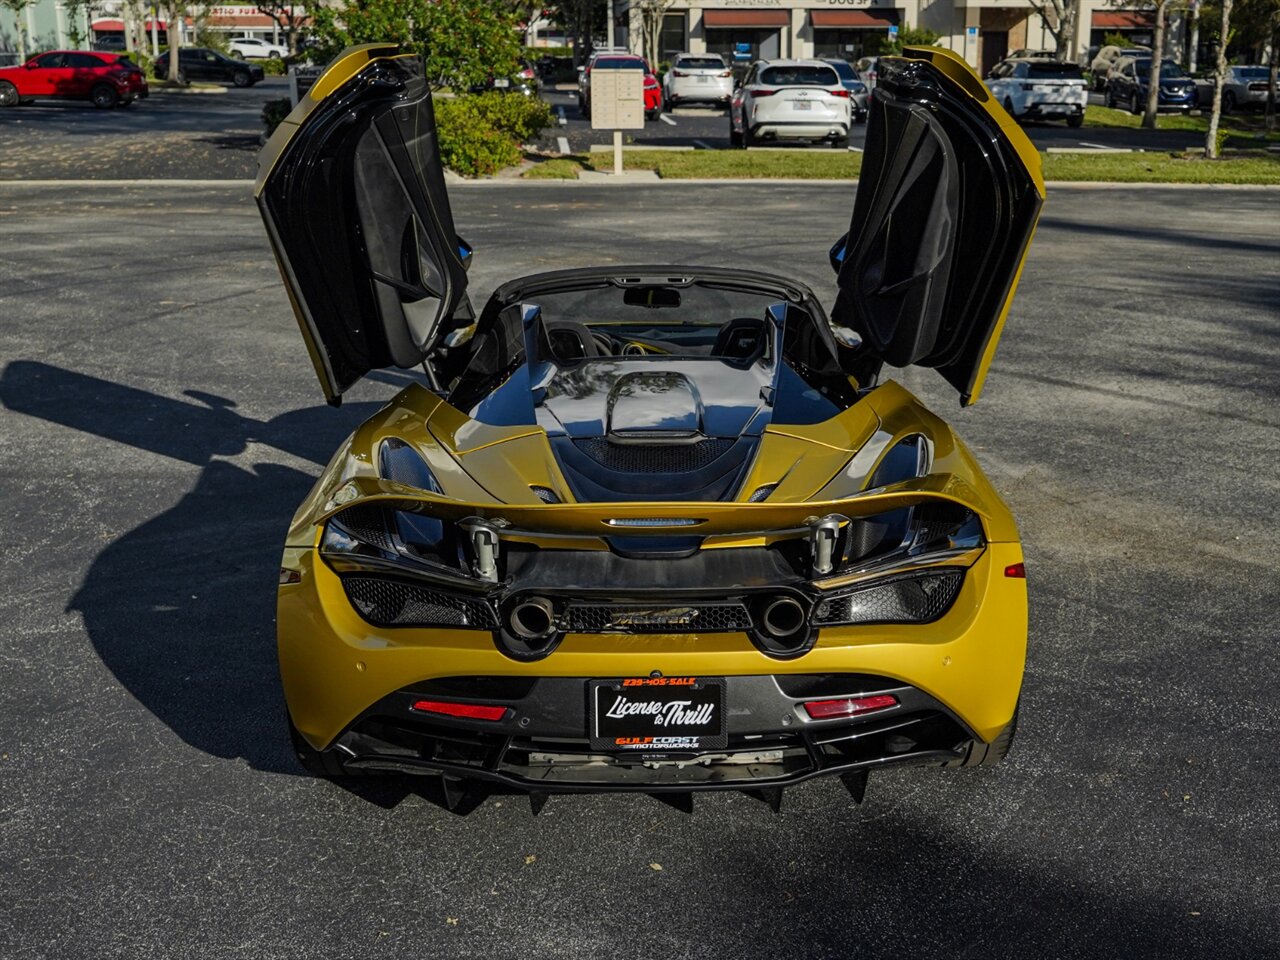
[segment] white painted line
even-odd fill
[[[860,153],[865,151],[863,148],[851,145],[850,144],[847,148],[849,152],[856,152]]]
[[[1098,144],[1084,141],[1080,141],[1080,145],[1086,147],[1091,147],[1095,148],[1106,149],[1107,147],[1106,145]]]
[[[711,149],[710,146],[701,140],[696,139],[692,141],[695,146],[701,149]]]
[[[557,138],[557,144],[559,152],[563,155],[566,155],[570,153],[569,143],[566,137],[561,136]]]
[[[564,107],[562,106],[557,107],[558,123],[561,127],[567,124]]]
[[[659,119],[665,123],[672,126],[678,126],[677,122],[665,113],[659,114]]]

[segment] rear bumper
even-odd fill
[[[568,699],[533,716],[523,735],[536,731],[570,740],[586,737],[583,682],[595,678],[647,677],[657,671],[666,676],[731,678],[746,691],[757,677],[777,686],[784,677],[864,674],[916,692],[930,700],[919,708],[948,716],[964,733],[990,743],[1007,724],[1017,702],[1025,660],[1027,621],[1026,580],[1004,577],[1005,567],[1023,560],[1017,543],[991,543],[968,570],[949,611],[931,623],[821,627],[810,649],[788,660],[762,653],[747,633],[737,631],[642,633],[568,633],[548,656],[525,663],[501,653],[490,629],[374,627],[353,608],[339,576],[309,548],[287,548],[281,567],[296,572],[300,581],[278,587],[277,627],[281,674],[288,709],[301,735],[316,749],[328,748],[403,692],[455,677],[510,678],[525,683],[550,679],[577,684],[576,691],[551,684],[538,695],[560,693]],[[809,729],[793,715],[793,724],[780,724],[784,712],[774,707],[764,714],[777,722],[758,721],[759,709],[734,720],[728,732],[742,736]]]
[[[670,95],[673,102],[682,103],[727,103],[732,95],[732,86],[728,84],[722,84],[710,83],[706,84],[690,83],[682,80],[671,84]]]
[[[346,770],[433,774],[491,781],[521,789],[540,792],[689,791],[783,787],[813,778],[893,765],[936,765],[960,760],[976,734],[932,696],[887,678],[852,674],[816,676],[754,676],[726,678],[727,747],[717,750],[663,753],[592,750],[586,735],[588,682],[580,678],[453,678],[419,684],[381,699],[338,736],[330,751]],[[855,720],[810,720],[801,705],[806,699],[891,693],[899,704]],[[422,697],[506,705],[505,719],[492,722],[417,715],[411,705]]]
[[[843,119],[828,121],[778,121],[765,119],[752,125],[752,135],[757,138],[800,139],[824,139],[832,137],[842,137],[848,135],[849,123]]]

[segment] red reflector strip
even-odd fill
[[[506,713],[508,708],[504,706],[471,704],[434,701],[428,700],[421,700],[414,703],[412,707],[413,711],[432,713],[461,718],[489,721],[501,720]]]
[[[827,719],[852,716],[896,706],[898,702],[895,696],[886,694],[855,698],[805,702],[804,707],[812,720]]]
[[[1004,573],[1006,577],[1011,578],[1025,579],[1026,575],[1024,562],[1017,563],[1006,566]]]

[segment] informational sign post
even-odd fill
[[[612,69],[599,64],[590,73],[590,101],[592,129],[612,129],[614,149],[614,173],[619,175],[623,172],[622,161],[622,130],[644,129],[644,72],[639,69]]]

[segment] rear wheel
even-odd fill
[[[106,84],[97,84],[92,89],[90,95],[91,102],[97,109],[108,109],[113,108],[119,103],[119,96],[113,88]]]
[[[344,768],[335,753],[331,751],[317,751],[306,741],[286,713],[286,719],[292,748],[299,763],[311,775],[326,777],[361,775],[362,771],[349,771]]]
[[[1130,101],[1130,112],[1135,115],[1143,114],[1143,110],[1139,98],[1138,93],[1134,92],[1131,96]]]
[[[732,118],[730,115],[729,128],[729,143],[732,148],[740,148],[744,147],[744,141],[742,133],[735,129]]]
[[[742,136],[742,143],[744,148],[749,148],[755,145],[755,137],[751,127],[747,125],[744,120]]]
[[[233,74],[232,80],[235,86],[241,88],[250,86],[253,81],[249,73],[245,71],[238,71]]]
[[[1236,99],[1234,93],[1228,90],[1223,92],[1221,103],[1221,114],[1230,114],[1236,109]]]
[[[1083,123],[1083,114],[1069,116],[1066,121],[1068,127],[1075,128],[1080,128]]]
[[[20,96],[16,87],[11,83],[7,81],[0,81],[0,108],[15,107],[20,104]]]
[[[1000,762],[1007,755],[1013,744],[1016,734],[1020,703],[1015,706],[1013,715],[1009,723],[991,743],[984,743],[979,740],[971,740],[963,756],[953,761],[948,761],[945,765],[949,767],[962,767],[993,766]]]

